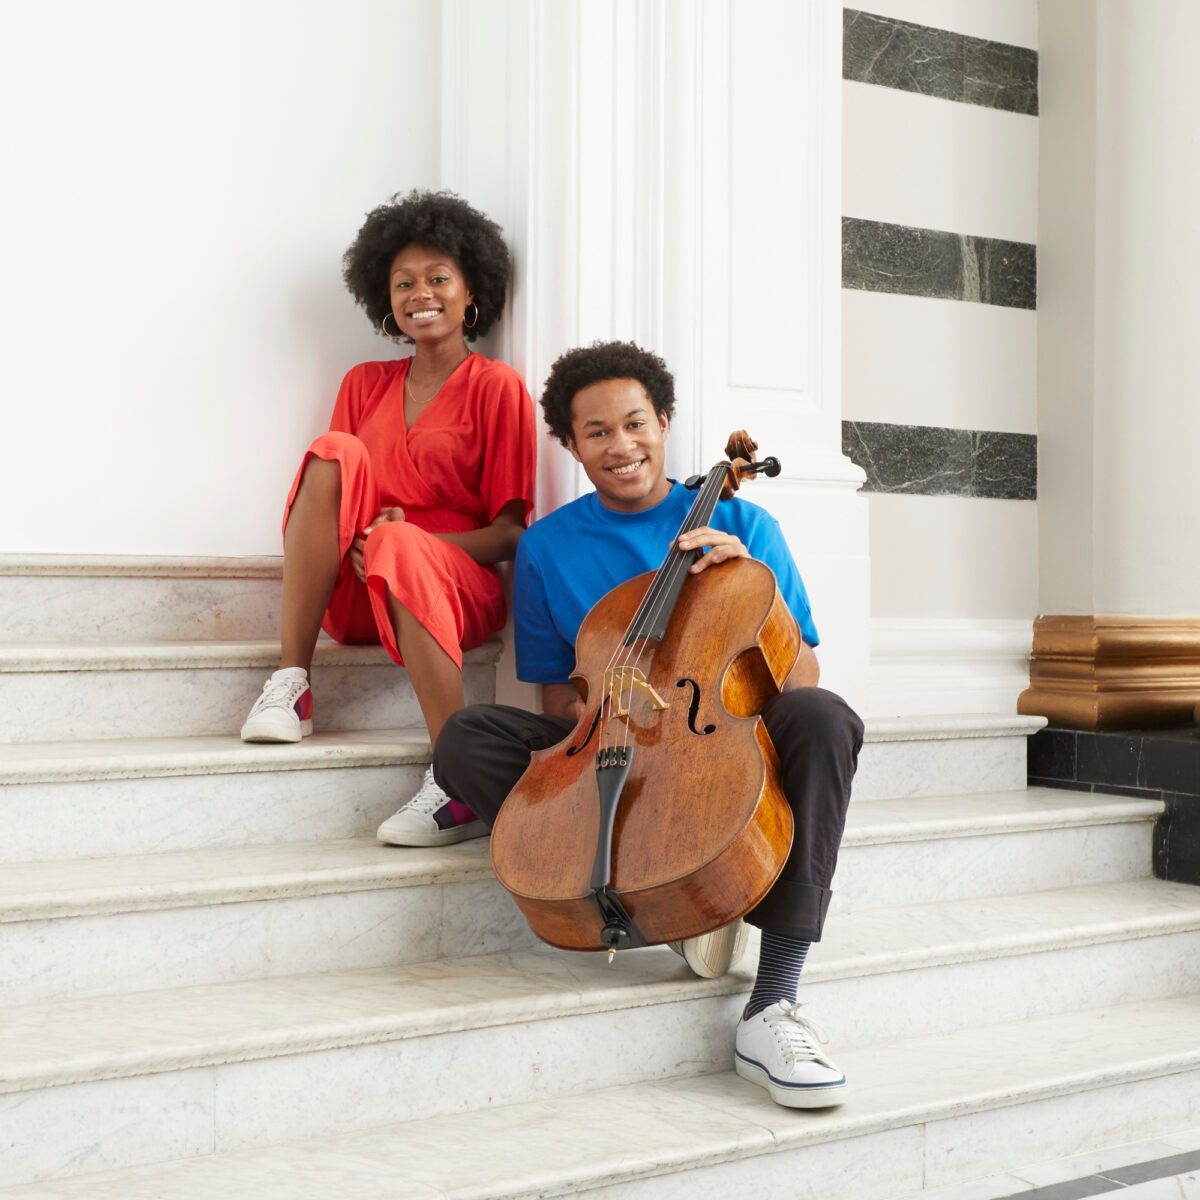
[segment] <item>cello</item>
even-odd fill
[[[793,816],[778,783],[778,759],[759,712],[765,702],[780,691],[800,652],[801,634],[769,567],[755,559],[737,558],[695,575],[688,572],[701,550],[680,551],[674,541],[661,567],[618,584],[595,604],[578,629],[574,680],[583,695],[585,710],[572,732],[555,746],[536,752],[499,812],[491,837],[491,866],[540,939],[560,949],[609,951],[677,941],[714,930],[744,915],[764,897],[784,867],[793,836]],[[686,483],[698,493],[678,534],[707,526],[719,500],[730,497],[744,479],[780,473],[778,459],[753,460],[757,446],[743,430],[730,436],[725,460]]]

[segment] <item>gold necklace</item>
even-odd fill
[[[449,377],[460,364],[456,364],[435,386],[426,400],[417,399],[411,384],[411,373],[406,373],[404,385],[409,398],[416,406],[424,406],[434,400]]]
[[[410,383],[406,377],[405,384],[405,389],[409,399],[415,406],[424,406],[431,402],[436,396],[442,385],[439,383],[432,394],[425,400],[417,400]]]

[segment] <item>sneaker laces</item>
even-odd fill
[[[421,786],[411,800],[401,810],[432,817],[435,812],[448,802],[450,798],[434,780],[432,768],[427,768]]]
[[[790,1062],[811,1061],[826,1065],[830,1065],[816,1043],[827,1044],[828,1038],[824,1031],[811,1020],[800,1013],[802,1006],[799,1002],[784,1002],[765,1011],[764,1022],[771,1030],[784,1055]]]
[[[265,682],[263,690],[252,711],[257,712],[269,707],[291,708],[296,700],[309,686],[308,681],[297,678],[287,679],[278,679],[273,675]]]

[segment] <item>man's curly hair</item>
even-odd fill
[[[437,249],[460,267],[478,310],[477,324],[463,333],[470,342],[490,329],[503,310],[511,262],[499,225],[452,193],[413,190],[405,195],[396,194],[390,201],[371,211],[343,258],[343,277],[347,287],[377,330],[391,310],[389,272],[396,255],[411,243]]]
[[[612,379],[632,379],[641,383],[652,401],[656,413],[672,418],[675,402],[673,377],[662,358],[629,342],[597,342],[591,345],[567,351],[555,361],[544,386],[540,403],[550,432],[566,447],[572,435],[572,402],[577,392],[590,385]]]

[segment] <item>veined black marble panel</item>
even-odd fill
[[[972,431],[972,459],[971,496],[1016,499],[1037,499],[1037,439],[1035,435],[979,431]]]
[[[1200,885],[1200,797],[1169,793],[1164,796],[1166,811],[1156,824],[1153,846],[1153,870],[1155,877],[1170,881]]]
[[[1046,728],[1027,738],[1027,766],[1030,781],[1048,779],[1060,782],[1071,782],[1076,780],[1076,743],[1077,731],[1070,729]]]
[[[978,38],[848,8],[843,11],[843,78],[1030,115],[1038,113],[1038,56],[1036,50]]]
[[[867,473],[864,491],[929,495],[951,495],[1009,499],[1036,499],[1037,465],[1037,436],[882,423],[843,421],[843,452]]]
[[[1036,309],[1036,245],[894,224],[858,218],[842,217],[842,285],[846,288],[978,302],[1028,309]]]
[[[1154,829],[1153,868],[1157,878],[1200,885],[1200,728],[1183,727],[1171,729],[1086,731],[1046,728],[1028,738],[1028,778],[1030,784],[1159,800],[1166,806]]]
[[[1190,727],[1095,731],[1045,728],[1028,739],[1029,778],[1040,782],[1077,783],[1097,790],[1130,791],[1160,799],[1169,794],[1194,796],[1200,801],[1200,729]]]

